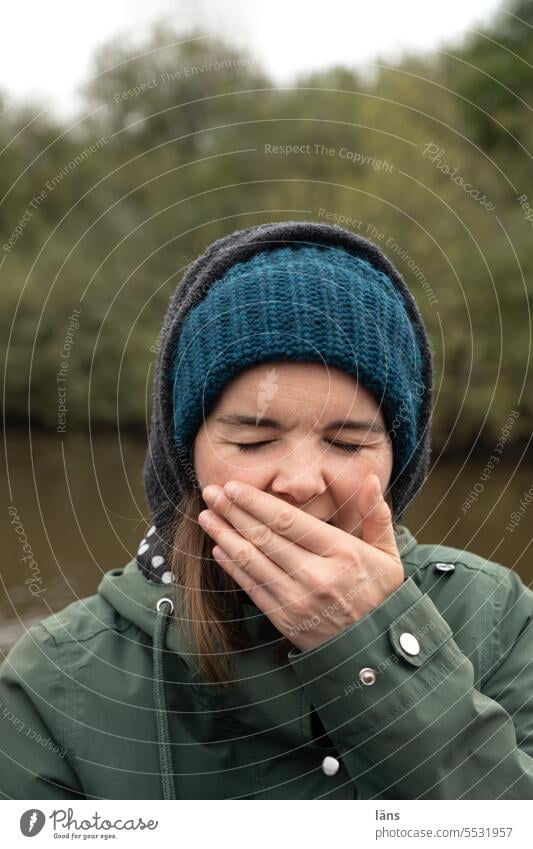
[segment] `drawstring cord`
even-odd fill
[[[156,713],[159,751],[159,756],[163,795],[163,799],[176,799],[175,790],[169,727],[166,703],[163,668],[163,655],[166,631],[174,608],[172,600],[166,597],[158,600],[156,607],[156,619],[153,636],[154,701]]]

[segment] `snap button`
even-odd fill
[[[455,563],[437,562],[435,565],[435,570],[442,572],[451,572],[455,570]]]
[[[326,776],[333,776],[339,771],[340,765],[338,759],[332,756],[328,755],[323,758],[322,764],[322,769]]]
[[[365,685],[371,685],[375,683],[377,677],[375,670],[369,667],[361,669],[358,676],[361,683]]]
[[[418,641],[416,637],[412,634],[408,632],[403,632],[399,638],[399,642],[401,647],[407,654],[411,655],[415,655],[419,654],[420,650],[420,646]]]

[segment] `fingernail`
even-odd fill
[[[204,489],[202,494],[204,499],[206,502],[216,506],[224,502],[224,495],[222,491],[218,486],[214,485],[210,485]]]
[[[224,485],[224,490],[226,494],[232,497],[236,497],[240,495],[241,491],[240,487],[237,483],[233,482],[229,482]]]

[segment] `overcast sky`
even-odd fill
[[[429,3],[425,0],[373,0],[333,0],[327,3],[310,0],[228,0],[206,3],[199,0],[94,0],[83,4],[70,0],[26,0],[20,3],[10,3],[3,9],[0,57],[0,91],[3,97],[16,100],[37,99],[60,115],[74,114],[79,105],[75,89],[89,79],[91,54],[97,46],[114,36],[142,44],[144,34],[153,22],[164,19],[185,33],[192,25],[202,23],[207,32],[228,36],[237,47],[244,45],[250,48],[277,82],[288,82],[296,72],[341,63],[351,66],[369,63],[377,56],[395,58],[406,48],[429,50],[486,20],[499,6],[508,4],[499,0],[448,0],[444,3]]]

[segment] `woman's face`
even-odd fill
[[[215,407],[200,428],[194,443],[194,464],[201,490],[210,483],[222,486],[231,479],[246,482],[286,502],[355,536],[361,536],[360,514],[357,509],[357,495],[359,487],[370,473],[377,473],[384,493],[389,482],[393,459],[384,419],[374,396],[351,376],[338,368],[310,363],[282,362],[261,364],[240,373],[226,386]],[[246,447],[266,442],[254,449]],[[246,417],[248,424],[237,417]]]

